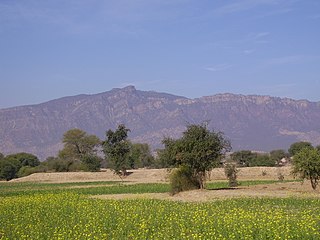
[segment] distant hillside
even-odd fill
[[[55,155],[62,146],[61,139],[64,132],[75,127],[80,128],[103,139],[106,129],[115,128],[122,122],[131,129],[130,139],[137,142],[147,142],[155,148],[161,147],[161,141],[164,136],[179,137],[184,130],[187,123],[200,123],[204,121],[209,121],[209,127],[223,132],[231,141],[234,150],[244,149],[261,150],[267,151],[280,148],[287,149],[291,143],[301,140],[306,140],[316,144],[320,144],[320,103],[311,102],[303,100],[284,99],[266,96],[223,94],[192,99],[168,94],[149,91],[140,91],[131,86],[120,89],[115,89],[103,93],[91,95],[81,95],[63,98],[36,105],[16,107],[0,110],[0,152],[9,153],[24,151],[33,153],[44,159],[48,156]]]

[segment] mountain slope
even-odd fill
[[[231,141],[234,150],[243,149],[268,150],[279,148],[286,148],[293,142],[301,140],[311,141],[315,144],[320,144],[320,104],[303,100],[284,99],[265,96],[249,96],[230,94],[222,94],[194,99],[187,98],[163,93],[140,91],[130,86],[120,89],[114,89],[110,91],[93,95],[81,95],[59,99],[36,105],[17,107],[0,110],[0,152],[7,153],[26,151],[37,155],[43,159],[48,156],[55,155],[62,146],[61,139],[64,132],[72,128],[80,128],[91,134],[96,134],[103,140],[105,131],[111,128],[116,128],[121,122],[131,129],[130,137],[133,141],[150,143],[154,148],[161,147],[161,141],[164,136],[179,137],[184,129],[187,123],[200,123],[204,121],[209,121],[209,127],[223,132]]]

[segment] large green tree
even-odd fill
[[[64,147],[59,153],[59,160],[55,161],[56,169],[61,169],[58,171],[71,171],[78,170],[97,171],[100,169],[101,161],[100,157],[97,155],[98,147],[101,146],[101,141],[97,136],[88,134],[84,131],[80,129],[76,128],[68,131],[64,133],[63,138]],[[64,164],[60,160],[67,162]]]
[[[290,155],[290,156],[294,156],[295,155],[300,151],[305,148],[312,149],[313,147],[311,143],[310,142],[300,141],[301,142],[296,142],[292,144],[291,145],[288,150],[288,151]]]
[[[316,149],[306,148],[304,148],[294,155],[293,160],[293,173],[298,176],[302,179],[306,179],[310,180],[312,188],[316,189],[318,182],[320,178],[320,151]]]
[[[0,160],[0,179],[10,180],[17,177],[17,174],[20,169],[22,166],[21,162],[16,158],[16,154],[10,154],[12,155],[7,155],[7,156]]]
[[[114,131],[110,129],[106,132],[106,139],[103,143],[103,150],[105,154],[106,160],[111,162],[111,167],[115,173],[121,177],[127,175],[127,169],[130,168],[130,143],[128,139],[128,133],[130,130],[124,124],[120,124],[116,130]]]
[[[37,156],[34,155],[29,153],[21,152],[22,153],[11,154],[6,156],[5,158],[8,159],[15,159],[21,163],[21,167],[24,166],[36,167],[36,166],[40,165],[40,162]]]
[[[161,153],[168,157],[169,164],[176,167],[183,166],[190,170],[192,179],[196,180],[200,189],[203,189],[205,180],[206,172],[219,165],[221,158],[226,152],[231,150],[230,142],[226,140],[221,132],[210,131],[205,124],[196,125],[196,124],[187,125],[187,130],[183,132],[183,136],[178,140],[168,139],[164,139],[165,150]]]
[[[96,153],[97,148],[100,144],[100,141],[98,137],[94,135],[90,135],[80,129],[76,128],[74,129],[68,130],[68,131],[64,133],[63,138],[64,147],[59,153],[59,157],[77,160],[81,160],[84,156],[89,155],[95,155]]]

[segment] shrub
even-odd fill
[[[179,168],[172,170],[171,174],[170,175],[170,191],[172,195],[173,195],[182,191],[192,190],[195,189],[199,189],[199,183],[192,173],[192,169],[190,167],[183,165],[182,164]]]
[[[17,177],[24,177],[29,175],[33,173],[35,173],[35,168],[33,167],[28,166],[24,166],[20,168],[17,174]]]
[[[229,183],[229,187],[234,187],[238,186],[237,178],[237,174],[239,171],[238,169],[237,171],[236,165],[232,163],[226,163],[224,167],[224,170],[225,174],[228,179]]]
[[[101,166],[101,159],[98,157],[94,155],[85,155],[81,160],[84,166],[85,170],[93,172],[99,171]]]

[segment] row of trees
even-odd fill
[[[128,132],[131,130],[120,124],[116,130],[109,129],[106,133],[106,137],[104,141],[100,141],[98,137],[89,134],[79,129],[72,129],[66,132],[63,136],[64,147],[59,153],[57,157],[51,157],[41,164],[36,156],[24,153],[6,156],[0,155],[0,178],[8,180],[17,177],[36,171],[75,171],[79,170],[88,171],[99,171],[101,166],[106,166],[114,170],[114,172],[120,176],[125,176],[129,168],[157,166],[159,167],[175,168],[171,175],[171,179],[173,191],[178,191],[195,188],[204,188],[206,173],[215,167],[220,166],[225,154],[231,150],[231,145],[229,141],[225,139],[222,133],[208,130],[206,123],[198,125],[188,125],[186,130],[180,139],[165,138],[163,141],[164,149],[158,151],[158,157],[156,162],[154,159],[147,144],[139,144],[133,143],[128,140]],[[304,142],[298,142],[291,145],[287,153],[283,150],[275,150],[267,154],[260,154],[249,151],[239,151],[231,154],[230,159],[239,166],[273,166],[278,164],[280,159],[285,158],[289,159],[291,156],[294,167],[292,172],[300,177],[310,179],[313,189],[317,186],[320,174],[320,146],[314,148],[310,143]],[[237,170],[232,168],[229,175],[232,176],[232,172]]]
[[[237,164],[238,167],[245,167],[264,166],[268,166],[272,167],[277,166],[282,166],[286,164],[290,163],[294,155],[295,155],[303,149],[307,148],[308,149],[314,149],[314,148],[310,142],[306,142],[300,141],[302,142],[297,142],[292,144],[289,148],[287,152],[282,149],[273,150],[268,153],[263,153],[255,152],[247,150],[237,151],[230,155],[230,160]],[[316,149],[320,150],[320,145],[315,148]],[[286,160],[283,163],[282,160]]]
[[[26,175],[29,174],[29,170],[36,167],[40,165],[40,162],[38,158],[34,155],[27,153],[22,153],[12,154],[5,156],[4,155],[0,153],[0,179],[2,179],[9,180],[17,177],[21,177]]]

